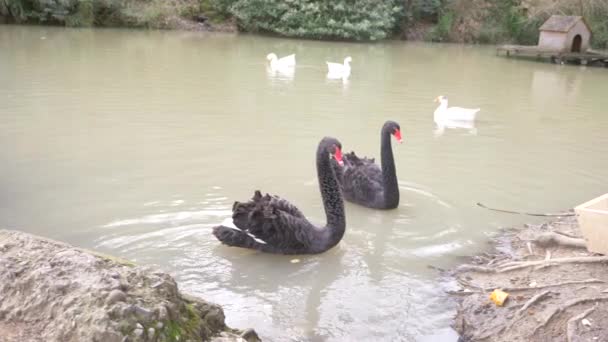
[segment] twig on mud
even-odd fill
[[[450,295],[462,296],[471,295],[480,292],[472,291],[458,291],[451,290],[445,292]]]
[[[567,325],[567,342],[572,342],[574,339],[574,335],[576,331],[576,326],[578,321],[584,319],[596,309],[596,306],[594,306],[590,308],[575,316],[574,316],[568,320]]]
[[[508,210],[492,208],[488,207],[483,204],[479,202],[477,204],[478,206],[489,210],[507,213],[534,216],[541,216],[545,217],[550,216],[557,216],[561,217],[570,216],[575,216],[575,213],[535,213],[521,212]]]
[[[585,239],[569,237],[561,234],[557,234],[552,232],[548,232],[538,235],[533,241],[538,245],[542,247],[546,247],[558,245],[560,246],[578,248],[587,248]]]
[[[480,291],[484,291],[486,290],[482,287],[474,284],[468,281],[461,278],[456,278],[457,282],[461,285],[461,287],[465,288],[467,287],[479,290]]]
[[[531,298],[525,303],[523,307],[518,310],[517,313],[519,314],[523,312],[536,302],[541,300],[552,292],[548,290],[542,292],[537,294]]]
[[[552,292],[547,290],[537,294],[529,299],[515,314],[515,317],[511,320],[507,326],[507,330],[510,330],[513,325],[518,321],[520,320],[525,310],[535,303],[542,300]]]
[[[602,256],[600,257],[578,257],[560,258],[548,260],[532,261],[512,262],[506,263],[501,265],[502,269],[497,270],[498,273],[506,272],[519,269],[528,267],[541,266],[552,266],[561,264],[574,263],[601,263],[608,262],[608,256]]]
[[[568,233],[562,231],[554,230],[553,233],[561,235],[572,238],[579,239],[582,237],[580,235],[576,235]],[[557,221],[555,222],[551,223],[553,224],[565,224],[565,223]],[[570,223],[567,224],[571,225]]]
[[[489,292],[496,288],[499,288],[505,292],[509,292],[530,291],[543,289],[563,286],[567,285],[582,284],[605,283],[605,281],[598,279],[577,280],[543,285],[532,287],[503,287],[497,286],[486,288],[472,283],[461,278],[456,278],[457,282],[464,288],[468,287],[477,290],[475,291],[470,290],[466,292],[460,291],[446,291],[450,294],[454,294],[458,295],[465,294],[470,294],[484,292]],[[608,289],[601,292],[604,293],[608,293]]]
[[[532,287],[503,287],[502,290],[508,292],[526,291],[553,287],[557,287],[567,285],[579,284],[602,283],[606,283],[602,280],[598,279],[586,279],[588,280],[576,281],[569,281],[558,283],[544,285]]]
[[[533,330],[532,335],[536,334],[539,329],[543,328],[550,322],[553,317],[571,307],[575,305],[591,302],[607,301],[608,297],[593,297],[591,298],[576,299],[566,303],[566,304],[555,309],[549,314],[549,316]]]
[[[458,272],[467,272],[469,271],[483,273],[494,273],[497,271],[496,270],[489,268],[481,266],[472,265],[468,264],[464,264],[466,265],[461,265],[456,268],[455,271]]]
[[[462,265],[456,268],[456,273],[465,272],[494,273],[502,273],[529,267],[538,267],[542,268],[561,264],[574,263],[601,263],[608,262],[608,256],[598,256],[596,257],[592,256],[590,257],[573,257],[552,259],[548,260],[526,261],[517,261],[507,262],[500,264],[498,269],[495,269],[481,266],[469,265],[468,264]]]
[[[526,244],[530,255],[534,255],[532,244],[529,242],[526,243]]]

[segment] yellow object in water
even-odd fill
[[[503,305],[509,294],[499,289],[496,289],[491,293],[490,298],[497,306],[503,306]]]

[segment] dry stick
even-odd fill
[[[457,282],[464,288],[467,287],[476,289],[480,291],[484,291],[486,290],[482,287],[474,284],[468,281],[461,278],[456,278]]]
[[[574,339],[574,334],[576,331],[576,325],[578,321],[583,319],[593,312],[596,308],[596,306],[594,306],[573,317],[568,320],[567,325],[567,342],[572,342]]]
[[[495,273],[501,273],[523,268],[537,266],[546,267],[569,263],[587,263],[608,262],[608,256],[602,256],[600,257],[581,257],[561,258],[548,260],[532,261],[511,262],[507,262],[500,265],[503,268],[497,270],[481,266],[469,265],[462,265],[456,268],[456,272],[464,272]]]
[[[475,294],[480,292],[472,291],[456,291],[450,290],[445,292],[450,295],[461,296],[465,296]]]
[[[580,304],[591,302],[608,301],[608,297],[591,297],[593,298],[576,299],[566,303],[566,304],[555,309],[551,313],[546,319],[533,330],[532,335],[533,335],[541,328],[545,327],[554,316],[558,314],[575,305]]]
[[[599,279],[591,278],[593,279],[581,280],[567,281],[558,283],[535,286],[536,287],[502,287],[494,286],[496,287],[485,288],[481,286],[472,284],[471,282],[458,278],[457,280],[463,288],[468,287],[478,290],[476,291],[469,291],[465,292],[461,291],[448,291],[448,293],[458,294],[462,294],[466,293],[469,294],[483,292],[487,292],[491,291],[496,288],[500,288],[502,290],[506,292],[513,292],[535,290],[543,289],[547,288],[558,287],[567,285],[582,284],[605,283],[605,281]],[[604,293],[608,293],[608,288],[602,292]]]
[[[573,213],[534,213],[522,212],[507,210],[492,208],[488,207],[483,204],[479,202],[476,204],[481,207],[489,210],[507,213],[524,215],[535,216],[541,216],[545,217],[554,216],[558,216],[562,217],[567,216],[574,216],[577,214]]]
[[[542,292],[537,294],[534,296],[524,304],[525,305],[516,312],[519,314],[521,314],[523,312],[536,302],[541,300],[546,296],[552,292],[548,290]]]
[[[496,270],[481,266],[472,265],[464,264],[466,265],[461,265],[457,267],[455,271],[458,272],[466,272],[470,271],[482,273],[494,273],[497,271]]]
[[[536,302],[542,300],[552,292],[547,290],[537,294],[531,298],[525,303],[523,307],[518,310],[513,318],[509,323],[507,326],[507,330],[510,330],[513,325],[518,321],[521,319],[522,315],[526,309],[527,309]]]
[[[534,255],[533,249],[532,248],[532,244],[529,242],[526,243],[526,244],[530,255]]]
[[[538,235],[533,241],[538,245],[542,247],[546,247],[556,245],[568,247],[581,248],[586,248],[586,243],[585,239],[579,238],[574,238],[559,234],[549,232]]]
[[[515,262],[507,263],[500,266],[504,267],[496,272],[500,273],[514,270],[528,267],[539,266],[552,266],[560,264],[573,263],[598,263],[608,262],[608,256],[603,256],[599,257],[580,257],[560,258],[548,260]]]
[[[606,283],[602,280],[598,279],[586,279],[588,280],[576,281],[569,281],[558,283],[543,285],[538,286],[534,287],[513,287],[509,288],[509,287],[502,288],[502,290],[508,292],[512,292],[532,290],[547,288],[553,287],[557,287],[567,285],[579,284],[602,283]]]

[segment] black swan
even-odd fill
[[[366,207],[378,209],[393,209],[399,206],[399,191],[391,143],[391,135],[394,135],[398,142],[402,143],[401,133],[399,124],[393,121],[386,121],[381,130],[381,168],[375,163],[373,158],[360,158],[353,152],[344,155],[344,163],[343,168],[334,162],[333,165],[341,189],[346,200]]]
[[[256,191],[252,199],[246,203],[234,202],[232,220],[234,228],[222,225],[213,228],[213,235],[224,244],[230,246],[254,249],[264,252],[282,254],[314,254],[326,251],[338,244],[345,232],[345,221],[344,206],[341,193],[332,165],[331,156],[338,164],[342,163],[341,143],[332,137],[325,137],[319,143],[316,155],[317,175],[327,221],[326,227],[317,227],[306,219],[300,210],[286,200],[275,196],[268,195],[262,196],[260,190]]]

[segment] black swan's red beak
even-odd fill
[[[395,138],[396,138],[399,143],[402,143],[402,138],[401,133],[399,129],[396,129],[394,133]]]
[[[342,153],[340,148],[336,146],[335,151],[333,156],[340,166],[343,166]]]

